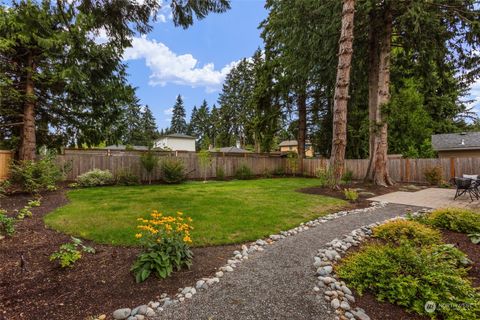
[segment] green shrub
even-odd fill
[[[346,199],[352,202],[354,202],[359,198],[359,194],[358,193],[355,189],[347,188],[348,189],[344,189],[344,195]]]
[[[425,178],[428,183],[432,185],[439,185],[442,183],[443,179],[443,171],[441,166],[434,166],[436,167],[427,168],[424,173]]]
[[[153,152],[149,150],[149,151],[143,154],[142,155],[140,159],[142,166],[145,170],[147,173],[149,185],[150,183],[151,185],[152,175],[155,169],[158,165],[158,157],[155,156]]]
[[[271,178],[273,177],[273,173],[268,169],[266,169],[268,168],[264,169],[263,176],[263,178]]]
[[[253,178],[253,175],[251,170],[246,164],[242,164],[235,172],[235,178],[241,180],[248,180]]]
[[[7,216],[7,212],[4,210],[0,209],[0,235],[5,236],[5,235],[10,236],[12,236],[15,232],[15,226],[16,220],[13,218]]]
[[[140,184],[140,179],[138,176],[127,170],[121,170],[116,174],[115,181],[117,185],[129,186],[136,185]]]
[[[9,180],[2,180],[4,181],[0,181],[0,198],[4,197],[7,192],[8,192],[8,188],[9,188],[11,184]]]
[[[114,183],[114,178],[111,172],[107,170],[94,169],[81,175],[77,177],[77,182],[80,187],[90,187],[99,186],[110,185]]]
[[[273,168],[272,174],[275,176],[284,176],[285,174],[285,172],[283,168],[282,167],[278,167],[274,169]]]
[[[332,169],[330,168],[325,168],[327,167],[323,168],[317,169],[316,176],[319,180],[321,188],[322,187],[327,187],[332,188],[336,186],[336,184]]]
[[[177,211],[177,216],[164,216],[156,211],[153,211],[150,215],[150,219],[137,219],[143,223],[137,227],[143,232],[135,234],[136,238],[140,240],[144,251],[138,255],[137,259],[131,268],[137,283],[145,281],[153,272],[160,278],[165,278],[170,276],[174,269],[180,270],[184,266],[190,268],[193,255],[188,245],[191,243],[190,232],[192,228],[190,224],[191,220],[189,217],[183,218],[183,213]]]
[[[350,184],[353,180],[353,171],[349,170],[346,170],[343,175],[341,179],[345,184]]]
[[[466,209],[450,208],[446,208],[444,209],[438,209],[425,216],[421,221],[425,223],[436,227],[453,231],[467,234],[472,233],[480,233],[480,214]]]
[[[81,240],[75,237],[71,237],[72,241],[70,243],[66,243],[61,245],[59,250],[53,253],[50,257],[50,261],[58,260],[62,268],[69,267],[73,267],[74,263],[82,257],[82,252],[95,253],[95,250],[91,247],[83,245]]]
[[[395,220],[383,224],[374,228],[373,231],[373,236],[395,244],[399,244],[405,241],[409,241],[416,245],[426,245],[438,243],[441,241],[441,235],[439,231],[430,228],[418,222],[405,220]]]
[[[26,217],[32,217],[33,215],[33,214],[30,209],[32,208],[30,206],[26,206],[19,210],[16,218],[20,220],[22,220]]]
[[[163,181],[170,184],[174,184],[182,182],[185,179],[184,164],[181,160],[173,158],[167,158],[161,163],[162,177]]]
[[[470,233],[472,234],[468,234],[468,236],[472,242],[472,243],[476,244],[480,244],[480,233]]]
[[[298,170],[298,162],[299,158],[297,153],[292,151],[289,151],[287,154],[287,166],[289,171],[295,176]]]
[[[40,207],[41,203],[41,200],[39,199],[35,199],[33,200],[29,200],[27,203],[28,206],[31,207]]]
[[[336,269],[338,275],[361,294],[368,290],[376,295],[379,300],[394,303],[423,315],[448,319],[477,319],[480,315],[480,294],[473,287],[467,276],[467,269],[459,266],[458,258],[451,252],[461,255],[458,249],[441,246],[416,247],[405,244],[398,246],[369,244],[359,251],[346,257]],[[427,301],[432,301],[439,305],[456,306],[459,308],[438,308],[432,313],[426,313],[424,306]]]
[[[219,180],[225,180],[225,173],[223,168],[221,167],[217,167],[216,172],[216,179]]]
[[[64,173],[60,167],[55,164],[55,154],[48,154],[36,162],[31,160],[13,163],[11,166],[11,182],[17,184],[26,192],[37,193],[43,190],[46,190],[54,186],[60,181],[64,179]]]

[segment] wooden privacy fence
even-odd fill
[[[64,154],[57,156],[57,161],[62,165],[68,164],[72,169],[68,172],[67,180],[75,180],[77,176],[96,168],[104,170],[109,169],[114,175],[125,170],[146,180],[146,175],[141,165],[140,158],[143,151],[93,150],[67,149]],[[475,158],[411,159],[389,159],[388,167],[391,177],[398,182],[415,182],[419,183],[426,182],[425,173],[427,169],[437,166],[441,166],[444,180],[464,174],[480,174],[480,157]],[[291,167],[288,160],[277,155],[248,153],[244,154],[226,153],[212,153],[211,163],[206,172],[207,178],[214,178],[221,171],[225,177],[232,177],[240,166],[245,165],[249,167],[254,175],[270,174],[276,171],[282,171],[286,173],[292,173]],[[191,152],[154,152],[160,161],[168,157],[177,158],[183,161],[188,179],[199,179],[203,178],[204,173],[199,160],[198,154]],[[368,159],[348,159],[345,163],[346,169],[352,171],[354,179],[364,179],[368,166]],[[303,175],[314,177],[320,168],[326,168],[330,165],[328,159],[303,159]],[[158,167],[153,174],[152,179],[156,180],[161,179],[161,171]],[[3,167],[7,168],[8,160],[2,163],[2,153],[0,153],[0,171]]]
[[[64,154],[57,156],[57,160],[60,165],[66,165],[72,169],[68,171],[67,180],[73,181],[76,177],[95,168],[103,170],[110,170],[114,175],[123,171],[127,171],[140,177],[144,180],[148,179],[145,172],[142,168],[140,158],[143,152],[139,151],[88,150],[65,150]],[[240,154],[212,153],[211,162],[206,171],[207,178],[214,178],[221,171],[225,177],[232,177],[240,166],[245,165],[249,167],[254,175],[261,175],[274,170],[285,168],[285,159],[278,156],[270,156],[266,154]],[[204,177],[204,170],[200,165],[198,154],[191,152],[155,152],[155,156],[161,161],[169,157],[180,159],[184,164],[188,179],[200,179]],[[157,180],[161,179],[161,171],[158,166],[153,173],[152,179]]]
[[[429,169],[437,166],[442,167],[443,179],[447,181],[456,176],[460,176],[464,174],[480,174],[480,157],[474,158],[450,158],[428,159],[389,159],[388,164],[388,168],[390,175],[394,181],[401,182],[413,182],[422,183],[427,182],[425,178],[425,172]],[[367,171],[369,161],[366,159],[349,159],[345,161],[345,168],[353,173],[353,179],[363,179]],[[304,171],[306,176],[315,176],[317,171],[321,168],[325,168],[329,165],[327,159],[304,159]]]
[[[1,150],[0,151],[0,181],[2,181],[8,178],[10,169],[10,164],[13,157],[13,153],[11,151]]]

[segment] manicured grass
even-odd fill
[[[45,224],[57,230],[101,243],[124,245],[136,245],[135,235],[138,216],[147,218],[150,212],[155,209],[166,214],[174,214],[179,211],[192,218],[194,229],[192,235],[194,246],[199,246],[238,243],[257,239],[296,226],[302,222],[310,220],[345,206],[346,202],[339,199],[301,193],[294,191],[300,188],[316,186],[319,182],[314,179],[296,178],[266,179],[243,181],[215,182],[189,182],[179,185],[164,185],[92,188],[75,190],[67,193],[71,203],[56,210],[45,217]]]

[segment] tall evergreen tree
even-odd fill
[[[177,95],[176,101],[173,107],[173,111],[172,115],[171,124],[169,129],[171,133],[186,134],[188,129],[188,127],[186,121],[186,113],[185,109],[181,95]]]
[[[141,121],[144,133],[144,144],[142,145],[151,146],[156,139],[158,139],[159,135],[159,134],[156,122],[152,112],[148,105],[144,105]]]

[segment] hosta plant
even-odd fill
[[[190,267],[193,256],[189,246],[192,241],[189,233],[193,229],[191,225],[191,218],[187,217],[183,217],[183,213],[179,212],[174,216],[168,215],[153,211],[148,219],[141,218],[137,219],[142,223],[137,228],[141,231],[135,235],[142,245],[143,250],[138,256],[131,269],[135,277],[137,283],[145,281],[152,273],[156,274],[159,278],[165,278],[171,275],[174,269],[179,270],[183,267]]]

